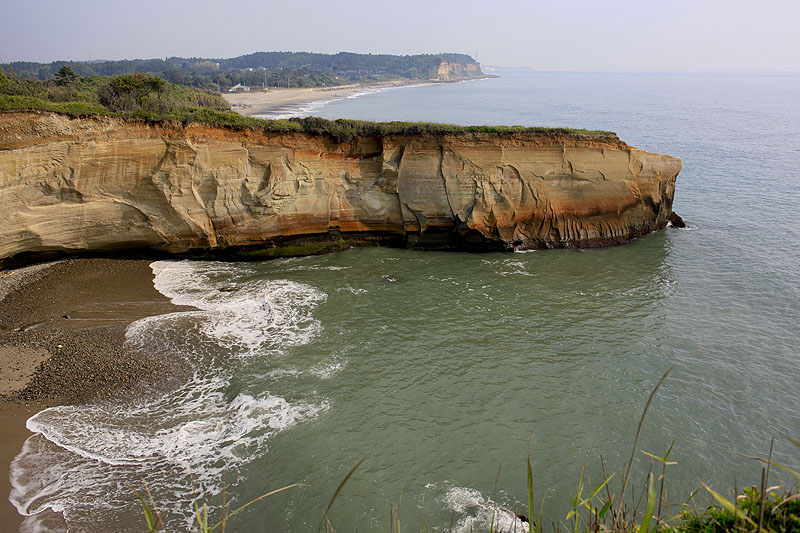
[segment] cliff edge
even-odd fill
[[[100,116],[75,118],[50,113],[6,112],[0,117],[0,267],[65,254],[106,253],[136,249],[180,255],[228,258],[307,254],[359,244],[386,244],[419,248],[486,250],[598,246],[622,243],[666,226],[681,160],[628,146],[611,133],[532,132],[362,135],[344,143],[322,134],[134,120]]]

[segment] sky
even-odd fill
[[[153,0],[3,0],[3,29],[0,33],[0,62],[155,58],[172,56],[226,58],[259,51],[285,50],[330,53],[342,52],[405,54],[452,52],[468,53],[485,65],[530,67],[537,70],[673,71],[800,71],[800,0],[637,0],[477,0],[329,0],[321,1],[299,0],[265,1]]]

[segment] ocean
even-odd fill
[[[797,466],[800,453],[786,438],[800,439],[800,227],[795,219],[800,199],[800,75],[504,72],[501,78],[400,88],[328,102],[311,109],[316,116],[377,120],[416,120],[462,124],[514,124],[612,130],[633,146],[682,158],[673,209],[689,224],[687,229],[669,228],[621,246],[599,249],[480,254],[411,251],[385,248],[354,249],[328,255],[248,263],[155,261],[155,287],[176,302],[200,309],[144,319],[129,326],[126,341],[142,349],[189,361],[194,375],[175,390],[143,398],[47,409],[27,421],[34,432],[12,464],[12,502],[26,515],[29,530],[70,527],[76,531],[140,531],[145,519],[129,487],[145,480],[171,531],[191,529],[193,492],[218,515],[223,491],[232,508],[285,485],[305,483],[260,501],[230,520],[235,530],[305,532],[317,529],[339,483],[363,459],[328,513],[337,531],[388,531],[391,514],[399,515],[404,528],[486,532],[490,523],[522,527],[511,511],[527,513],[526,460],[532,460],[535,498],[542,499],[545,525],[565,519],[583,467],[590,487],[604,479],[600,460],[618,490],[645,402],[663,373],[672,370],[651,403],[635,453],[632,481],[640,490],[652,461],[643,451],[662,457],[674,441],[666,477],[667,500],[679,506],[702,481],[723,492],[759,482],[762,465],[740,454],[766,456],[773,438],[775,459]],[[43,520],[42,510],[58,510],[64,521]]]

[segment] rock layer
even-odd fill
[[[463,63],[442,61],[437,70],[437,76],[436,81],[454,81],[486,77],[481,70],[479,64],[475,63]]]
[[[49,113],[9,112],[0,115],[0,266],[51,255],[143,249],[174,254],[224,257],[304,254],[358,244],[379,243],[428,248],[490,250],[596,246],[621,243],[666,226],[681,160],[632,148],[612,134],[535,132],[359,136],[345,143],[323,135],[164,122],[153,123],[106,117],[73,118]]]

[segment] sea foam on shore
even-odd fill
[[[229,481],[235,480],[238,468],[265,453],[272,435],[312,417],[328,407],[326,400],[290,401],[268,392],[243,390],[232,383],[237,358],[278,357],[286,347],[308,343],[321,328],[312,311],[327,295],[309,286],[284,280],[248,279],[248,269],[217,263],[160,261],[152,264],[156,288],[178,305],[189,305],[199,309],[145,318],[130,325],[125,336],[129,345],[168,357],[186,358],[194,368],[191,378],[177,389],[134,400],[127,399],[45,409],[28,420],[27,426],[33,433],[11,465],[12,503],[22,515],[30,516],[26,525],[35,528],[37,514],[48,509],[63,513],[67,524],[85,523],[94,512],[118,521],[139,513],[128,486],[146,480],[164,512],[179,522],[172,523],[177,529],[191,524],[192,482],[202,498],[222,492],[223,472]]]

